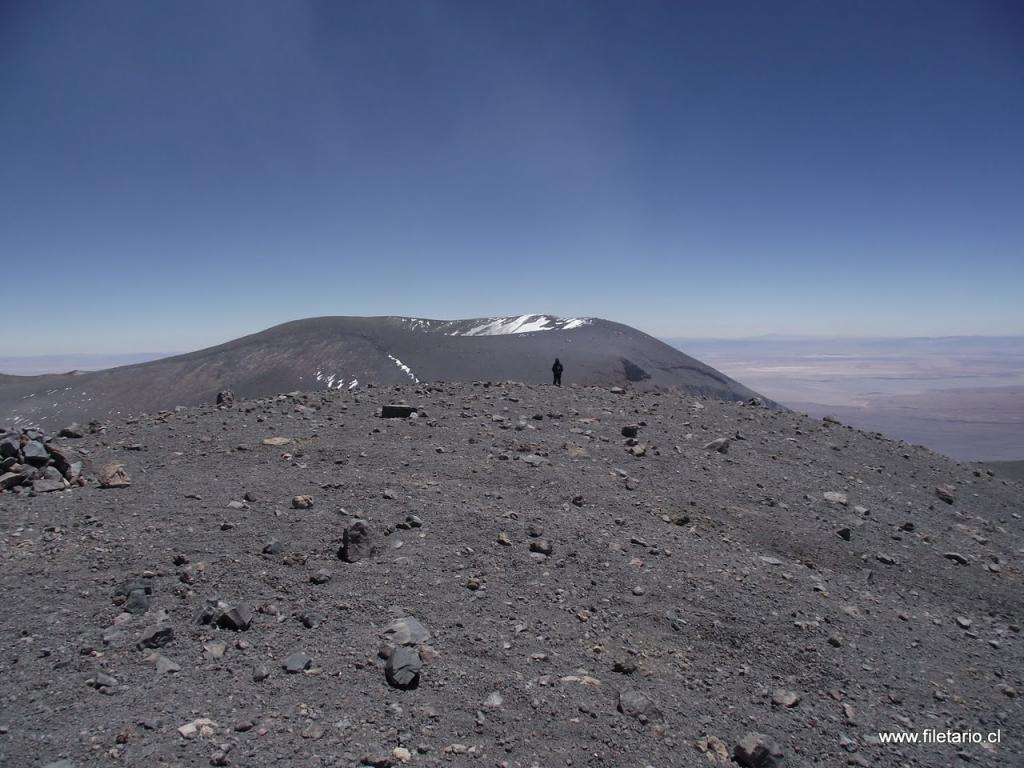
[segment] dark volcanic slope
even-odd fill
[[[229,411],[206,406],[109,426],[106,433],[58,441],[100,463],[123,461],[134,481],[126,490],[84,488],[35,496],[0,493],[0,765],[36,767],[66,757],[76,766],[339,766],[376,765],[642,768],[715,765],[694,746],[708,735],[731,747],[751,731],[771,736],[786,755],[781,766],[1021,766],[1024,762],[1021,487],[923,450],[796,414],[666,393],[611,394],[607,389],[514,385],[409,386],[242,402]],[[412,615],[427,629],[418,688],[399,691],[385,680],[381,633],[397,617]],[[877,732],[927,729],[1002,733],[1000,745],[881,745]],[[254,608],[251,626],[240,633],[198,621],[210,600]],[[335,553],[356,516],[365,520],[379,549],[356,563],[340,562]],[[377,419],[378,406],[401,399],[424,408],[422,419]],[[309,654],[310,670],[288,675],[281,664],[296,651]],[[706,441],[739,433],[726,455],[702,449]],[[177,729],[202,717],[209,733],[182,737]],[[621,429],[639,424],[639,445],[627,447]],[[296,494],[312,496],[311,508],[292,509]],[[136,647],[148,635],[159,648]]]
[[[719,372],[640,331],[601,319],[558,319],[534,314],[513,318],[442,321],[395,317],[324,317],[291,322],[213,348],[151,362],[88,373],[23,377],[0,377],[0,424],[62,426],[69,422],[172,409],[177,406],[212,402],[218,391],[228,389],[243,397],[259,397],[295,390],[358,388],[368,383],[387,384],[439,381],[509,380],[537,383],[549,381],[551,364],[557,356],[565,363],[565,382],[593,385],[629,385],[639,388],[679,388],[690,393],[730,400],[745,400],[756,394]]]

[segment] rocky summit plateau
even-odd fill
[[[632,327],[597,318],[566,318],[538,314],[448,321],[403,317],[322,317],[293,321],[221,345],[178,356],[98,371],[28,376],[0,375],[0,422],[24,426],[52,426],[163,410],[211,402],[221,390],[246,398],[266,397],[282,392],[324,389],[353,390],[366,386],[439,381],[512,380],[530,383],[551,383],[551,366],[557,356],[565,366],[564,383],[604,386],[629,386],[636,389],[672,389],[728,400],[746,400],[758,395],[719,371]]]
[[[920,448],[787,411],[678,390],[526,383],[419,384],[406,382],[255,397],[237,382],[235,398],[135,416],[96,418],[89,427],[45,431],[12,426],[0,436],[7,490],[0,492],[0,764],[7,766],[495,766],[504,768],[694,766],[1020,766],[1024,760],[1021,485]],[[882,743],[879,733],[924,731],[1000,733],[998,744]],[[423,336],[440,347],[476,337]],[[386,349],[404,362],[413,349]],[[655,365],[630,357],[654,377]]]

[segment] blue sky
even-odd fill
[[[1024,9],[1018,2],[637,2],[257,2],[0,2],[0,247],[6,320],[0,355],[193,349],[299,317],[330,314],[393,314],[448,318],[535,312],[608,317],[662,336],[740,336],[766,333],[875,335],[1024,334]]]

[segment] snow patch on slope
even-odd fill
[[[346,384],[344,377],[332,373],[328,374],[318,369],[315,375],[316,380],[325,384],[327,389],[342,389]],[[346,388],[350,390],[358,386],[358,380],[354,378],[350,384]]]
[[[592,321],[588,318],[561,318],[550,316],[533,314],[510,317],[489,318],[487,322],[473,327],[465,331],[455,331],[448,335],[476,336],[518,334],[554,330],[569,330],[583,327]]]

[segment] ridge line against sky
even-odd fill
[[[604,316],[665,337],[1023,335],[1024,188],[1024,7],[1014,2],[676,2],[389,2],[95,2],[0,3],[0,250],[9,264],[26,266],[4,285],[7,311],[32,321],[0,341],[0,357],[65,352],[129,353],[138,349],[199,349],[292,319],[321,315],[500,316],[542,306],[565,316]]]

